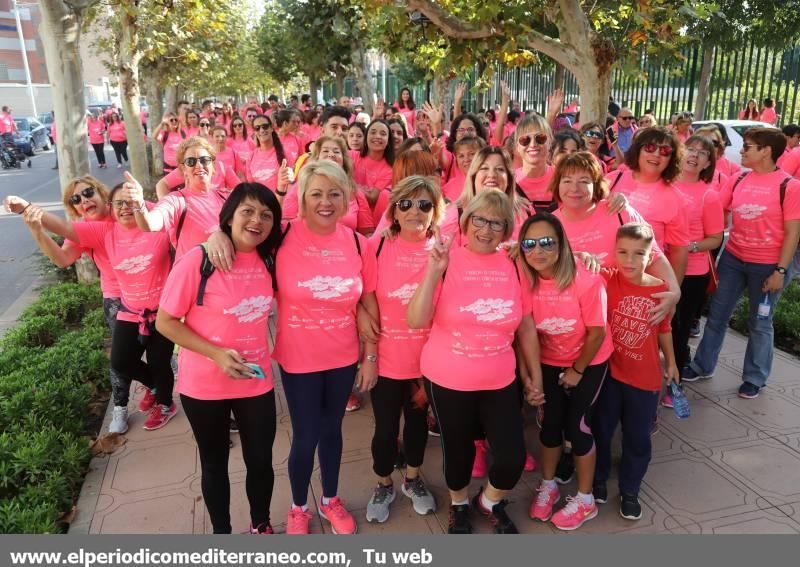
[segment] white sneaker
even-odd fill
[[[115,406],[113,409],[111,422],[109,426],[109,433],[124,434],[128,429],[128,411],[127,406]]]
[[[117,169],[122,169],[123,165],[122,167],[122,164],[118,164],[117,167]]]

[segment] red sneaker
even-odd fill
[[[176,416],[177,408],[173,402],[169,407],[158,404],[154,405],[151,409],[147,419],[143,427],[146,430],[155,430],[164,427],[172,417]]]
[[[557,486],[549,487],[542,482],[537,490],[538,494],[535,499],[531,502],[529,513],[530,519],[537,519],[544,522],[548,521],[553,516],[553,507],[560,499],[560,494]]]
[[[479,441],[475,441],[475,446],[476,452],[471,474],[472,478],[482,478],[486,476],[488,468],[486,461],[488,451],[488,447],[486,441],[481,440]]]
[[[327,506],[320,501],[319,513],[321,517],[329,521],[331,525],[332,533],[340,535],[348,535],[355,534],[357,530],[355,521],[351,514],[345,508],[343,503],[339,497],[330,498]]]
[[[149,388],[145,388],[145,392],[144,396],[140,402],[138,407],[140,412],[145,413],[149,412],[155,403],[156,400],[155,395]]]
[[[591,504],[587,504],[579,497],[575,497],[567,496],[567,505],[562,508],[552,516],[552,523],[558,528],[562,530],[569,531],[575,530],[582,526],[585,522],[592,519],[597,516],[598,510],[593,499]]]
[[[309,535],[309,524],[312,518],[312,514],[308,511],[303,511],[302,508],[293,505],[288,512],[286,534],[289,535]]]
[[[346,412],[352,412],[357,410],[361,408],[361,404],[356,394],[351,392],[347,402],[346,409],[345,407]]]

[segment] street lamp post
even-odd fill
[[[17,0],[12,0],[12,6],[15,13],[16,25],[18,33],[24,69],[32,107],[32,116],[38,116],[33,86],[28,61],[24,35],[21,22],[20,11]]]
[[[409,17],[412,24],[420,26],[422,30],[422,38],[426,39],[426,26],[432,22],[425,14],[417,10],[411,13]],[[425,97],[426,101],[430,102],[430,98],[431,82],[430,78],[426,78],[426,92]]]

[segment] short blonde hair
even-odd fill
[[[314,159],[319,159],[319,155],[323,144],[328,143],[335,143],[339,148],[342,153],[343,162],[342,166],[346,174],[350,177],[352,177],[354,168],[352,160],[350,156],[349,150],[344,139],[339,137],[329,136],[323,135],[314,142],[314,146],[310,156]]]
[[[205,149],[208,152],[210,156],[215,157],[216,152],[211,144],[205,138],[197,136],[193,136],[182,141],[178,147],[176,155],[177,164],[182,166],[186,152],[190,149],[197,148]]]
[[[479,211],[486,210],[500,217],[505,223],[505,229],[503,235],[503,241],[508,240],[512,235],[514,228],[514,211],[509,197],[503,193],[496,191],[484,191],[472,199],[463,211],[460,221],[460,229],[462,234],[466,234],[468,225],[472,216]]]
[[[386,219],[390,222],[390,230],[395,234],[400,233],[400,228],[395,222],[395,216],[396,206],[399,201],[406,199],[411,199],[423,192],[427,192],[433,204],[433,215],[428,232],[430,236],[433,227],[439,225],[443,220],[445,212],[445,205],[439,185],[438,178],[429,176],[411,175],[403,179],[393,188],[385,215]]]
[[[310,181],[314,176],[322,176],[342,190],[345,194],[345,207],[339,214],[340,217],[346,214],[348,205],[352,197],[354,189],[352,181],[338,164],[327,160],[310,160],[300,171],[297,189],[299,210],[297,214],[301,217],[305,217],[305,194],[309,187]]]
[[[96,178],[90,175],[75,178],[66,185],[63,191],[62,200],[65,209],[69,217],[73,220],[81,218],[76,209],[69,201],[73,195],[76,187],[80,184],[85,184],[94,189],[102,198],[105,203],[108,203],[109,194],[109,190],[106,185]]]
[[[548,139],[548,145],[546,149],[549,149],[549,146],[553,138],[553,132],[547,120],[542,116],[537,114],[533,114],[522,119],[518,124],[515,130],[514,137],[515,145],[518,144],[520,137],[532,132],[537,133],[545,133]]]

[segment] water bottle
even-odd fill
[[[681,387],[677,383],[673,382],[670,385],[670,389],[675,415],[680,419],[688,418],[691,414],[688,400]]]
[[[760,320],[764,320],[769,319],[771,310],[770,293],[765,293],[761,301],[758,306],[757,313],[757,318]]]

